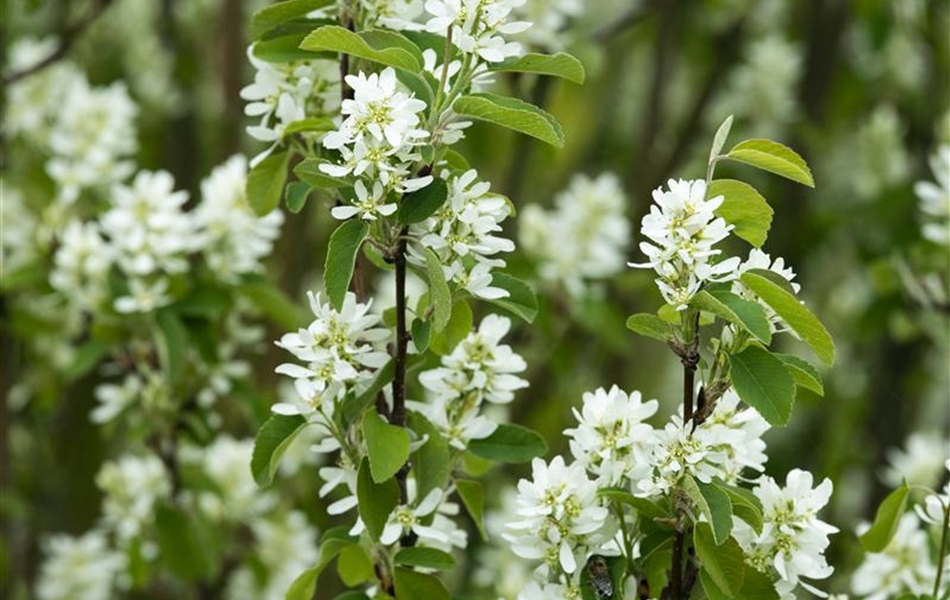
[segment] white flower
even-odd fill
[[[523,4],[526,0],[428,0],[425,4],[425,9],[432,16],[425,24],[426,31],[448,36],[448,28],[453,28],[452,41],[463,53],[474,54],[488,62],[500,62],[509,57],[518,56],[522,53],[521,45],[516,42],[508,42],[501,36],[519,33],[530,27],[530,23],[517,21],[507,22],[507,18],[513,9]]]
[[[658,188],[652,193],[655,203],[642,221],[640,232],[655,243],[641,242],[640,248],[650,261],[642,264],[629,263],[633,267],[654,269],[659,276],[656,282],[666,302],[678,310],[684,310],[692,297],[706,281],[727,281],[734,278],[739,259],[731,258],[718,263],[710,261],[722,251],[712,248],[715,244],[725,239],[734,227],[713,213],[724,201],[722,195],[706,200],[706,185],[704,180],[687,181],[670,179],[668,183],[669,191]]]
[[[306,329],[284,335],[276,344],[306,364],[284,363],[275,370],[298,381],[295,385],[305,405],[276,404],[273,411],[283,414],[308,414],[327,409],[327,401],[331,402],[348,389],[371,380],[377,370],[386,364],[390,356],[382,349],[390,334],[389,330],[375,327],[380,321],[380,317],[369,312],[370,305],[358,303],[352,291],[346,294],[341,310],[337,311],[329,302],[325,304],[320,301],[320,295],[309,292],[310,308],[316,318]]]
[[[0,238],[0,278],[27,265],[39,256],[38,224],[36,216],[28,209],[24,201],[24,197],[20,190],[10,185],[4,178],[0,177],[0,196],[2,200],[0,204],[0,221],[3,225],[3,234]]]
[[[236,440],[227,435],[220,435],[207,447],[188,446],[181,450],[182,462],[199,466],[207,478],[214,485],[214,491],[205,491],[197,493],[198,505],[206,516],[213,520],[236,522],[252,522],[272,509],[275,500],[273,496],[261,493],[248,466],[253,452],[254,439]]]
[[[730,443],[722,445],[721,450],[726,454],[726,459],[720,466],[722,470],[719,476],[728,484],[737,484],[742,478],[742,474],[747,468],[761,473],[768,458],[765,453],[766,445],[761,436],[771,428],[768,422],[753,407],[739,408],[740,400],[735,391],[730,388],[719,398],[711,415],[701,426],[713,429],[722,428],[729,431],[721,433],[721,437],[730,439]]]
[[[778,574],[779,580],[775,587],[784,600],[794,598],[793,590],[800,585],[816,595],[826,595],[801,579],[826,579],[835,570],[827,564],[824,553],[829,544],[828,535],[837,532],[836,528],[816,518],[818,511],[827,504],[832,492],[832,482],[827,478],[814,489],[812,473],[795,469],[787,474],[786,487],[780,487],[772,478],[763,476],[753,492],[761,502],[763,510],[763,524],[761,533],[757,533],[743,521],[734,517],[734,536],[745,552],[747,562],[761,572]]]
[[[109,422],[134,403],[140,396],[144,388],[144,384],[141,378],[136,374],[129,374],[123,380],[121,384],[102,384],[96,387],[94,394],[99,404],[90,412],[90,421],[99,424]]]
[[[389,216],[395,213],[398,207],[396,203],[387,203],[383,185],[378,181],[373,184],[372,193],[367,190],[363,182],[358,180],[355,184],[354,189],[356,196],[352,205],[343,205],[334,207],[330,212],[335,219],[345,220],[357,215],[363,220],[374,221],[380,216]]]
[[[658,404],[657,400],[642,401],[640,391],[625,393],[615,385],[608,391],[598,387],[597,391],[584,393],[581,411],[572,408],[579,427],[563,431],[571,439],[570,448],[575,459],[598,478],[598,483],[604,485],[618,485],[624,478],[639,479],[647,475],[651,467],[649,460],[653,443],[654,429],[644,421],[657,412]]]
[[[929,221],[923,225],[922,232],[925,238],[939,244],[946,246],[950,245],[950,144],[944,144],[930,157],[930,164],[936,183],[925,181],[916,182],[914,189],[920,201],[919,206],[920,210]]]
[[[920,526],[920,521],[914,513],[908,512],[901,516],[894,536],[888,545],[881,553],[866,553],[863,563],[854,571],[851,582],[851,591],[855,596],[869,600],[888,600],[906,593],[917,595],[931,593],[936,575],[936,565],[931,557],[930,544],[927,534]],[[865,524],[859,528],[859,534],[866,530],[869,525]],[[939,592],[937,597],[943,596]]]
[[[247,159],[241,155],[235,155],[213,170],[209,176],[200,183],[202,200],[193,213],[202,252],[208,265],[218,276],[227,281],[235,281],[239,275],[261,271],[260,261],[270,253],[283,221],[283,215],[278,208],[260,218],[252,212],[246,198]]]
[[[519,230],[521,243],[525,250],[540,259],[540,274],[548,281],[561,282],[572,295],[584,293],[586,280],[604,279],[618,273],[625,265],[625,253],[630,237],[630,227],[624,215],[626,200],[617,177],[611,173],[603,173],[594,180],[580,174],[574,176],[569,187],[554,198],[554,210],[545,211],[535,204],[522,209]]]
[[[950,440],[935,432],[914,432],[907,438],[904,449],[890,448],[886,453],[888,466],[881,479],[889,486],[894,488],[898,487],[906,480],[908,484],[932,487],[936,486],[944,473],[944,465],[950,445]]]
[[[57,535],[45,540],[45,558],[37,578],[36,594],[37,600],[99,600],[112,597],[118,580],[128,567],[128,560],[124,553],[112,550],[108,546],[105,534],[99,531],[91,531],[77,538],[66,535]]]
[[[770,255],[754,247],[750,252],[748,258],[737,267],[735,274],[736,279],[732,284],[732,291],[745,299],[755,301],[763,308],[769,321],[772,332],[788,332],[797,336],[774,311],[770,306],[763,301],[753,292],[746,287],[739,279],[742,275],[751,270],[768,270],[780,276],[786,280],[796,294],[800,291],[801,287],[798,283],[794,282],[796,275],[790,267],[786,267],[783,257],[778,257],[773,261]]]
[[[93,310],[108,297],[107,279],[108,273],[115,259],[113,248],[103,239],[98,224],[94,222],[83,223],[74,219],[67,225],[60,238],[60,244],[54,256],[54,266],[50,276],[50,285],[77,306],[86,310]]]
[[[399,505],[390,513],[379,540],[383,544],[388,545],[396,543],[401,537],[412,532],[419,536],[419,544],[425,546],[429,541],[444,543],[448,541],[448,536],[440,530],[434,527],[423,525],[422,520],[437,509],[443,498],[443,490],[433,489],[415,506]]]
[[[537,458],[532,461],[532,480],[521,479],[518,484],[517,520],[508,524],[509,532],[502,536],[512,544],[512,550],[522,558],[543,560],[547,567],[569,574],[576,572],[579,564],[585,560],[588,548],[596,547],[613,536],[614,528],[608,525],[608,510],[599,504],[596,484],[588,478],[582,464],[576,462],[567,467],[562,456],[557,456],[548,464]]]
[[[400,148],[408,141],[416,141],[427,136],[427,132],[416,127],[420,123],[419,113],[427,107],[424,102],[396,89],[397,79],[393,68],[387,68],[378,74],[374,73],[367,76],[362,72],[346,76],[346,83],[353,89],[354,98],[342,101],[341,114],[346,116],[338,130],[330,133],[324,138],[324,146],[331,149],[339,148],[369,135],[378,141],[387,141],[391,147]]]
[[[96,484],[104,494],[102,509],[102,522],[109,530],[114,531],[119,540],[125,544],[142,534],[144,529],[150,527],[154,516],[156,502],[168,498],[171,493],[171,485],[164,465],[158,457],[151,455],[141,456],[125,455],[118,460],[105,463],[96,475]]]
[[[512,12],[518,17],[533,24],[531,27],[515,37],[528,45],[542,48],[549,52],[561,51],[565,48],[569,40],[570,33],[569,22],[571,18],[577,17],[583,14],[585,6],[582,0],[528,0]]]

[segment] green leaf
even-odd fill
[[[627,328],[634,332],[644,336],[664,342],[668,341],[672,338],[670,326],[664,321],[655,315],[644,313],[640,313],[629,316],[626,322]]]
[[[256,436],[250,467],[255,480],[259,486],[265,487],[270,485],[279,466],[280,460],[295,437],[308,425],[306,419],[299,415],[287,415],[273,414],[261,427]]]
[[[715,133],[713,142],[709,156],[709,163],[712,163],[719,155],[724,145],[732,126],[733,119],[733,115],[729,115],[720,126]]]
[[[694,529],[694,546],[701,565],[703,569],[720,590],[729,597],[737,596],[738,592],[742,589],[746,568],[742,550],[734,539],[730,538],[721,544],[717,544],[711,528],[707,523],[697,523]]]
[[[513,463],[520,463],[527,462],[536,457],[543,456],[547,451],[547,445],[542,436],[535,431],[518,425],[510,424],[500,424],[489,437],[470,441],[468,449],[477,456],[500,462]]]
[[[714,481],[714,485],[728,495],[732,505],[733,514],[744,521],[752,527],[757,533],[761,532],[763,521],[763,516],[761,503],[758,499],[750,490],[735,486],[731,486],[718,481]]]
[[[394,572],[396,600],[450,600],[449,593],[444,584],[436,577],[401,567],[395,567]]]
[[[732,522],[733,506],[728,494],[713,484],[706,484],[696,480],[690,476],[683,478],[683,488],[693,503],[707,519],[711,527],[716,545],[722,545],[730,536],[732,529]]]
[[[412,322],[410,329],[412,340],[418,352],[423,353],[427,350],[430,337],[431,322],[416,318]]]
[[[608,488],[598,489],[598,496],[605,498],[609,500],[630,506],[636,510],[641,516],[647,519],[666,519],[672,517],[671,511],[660,504],[660,501],[655,501],[635,496],[623,489],[619,488]]]
[[[239,288],[241,294],[248,298],[255,307],[281,328],[294,331],[308,320],[307,314],[291,299],[273,284],[258,276],[246,278]]]
[[[462,502],[475,524],[481,536],[482,540],[488,540],[488,536],[484,521],[484,493],[482,485],[479,481],[463,479],[457,479],[455,482],[456,490]]]
[[[319,575],[326,566],[344,549],[353,545],[354,541],[348,535],[349,526],[342,526],[327,530],[322,536],[319,551],[319,559],[317,564],[301,573],[292,583],[285,596],[285,600],[312,600]]]
[[[342,582],[349,587],[353,587],[374,578],[374,566],[371,560],[362,547],[357,544],[352,544],[342,549],[337,560],[337,571]]]
[[[738,354],[728,356],[730,367],[730,379],[737,393],[742,400],[754,408],[773,426],[784,426],[790,417],[795,395],[795,386],[794,381],[780,360],[767,351],[755,346],[750,346]]]
[[[401,201],[396,216],[401,223],[408,224],[419,223],[435,213],[444,203],[447,198],[448,190],[446,182],[440,178],[434,178],[432,182],[425,187],[404,196]]]
[[[187,346],[187,332],[181,320],[173,308],[166,307],[157,312],[156,319],[159,334],[158,339],[159,356],[162,366],[168,377],[169,382],[173,387],[180,382],[184,371]]]
[[[820,373],[808,362],[794,355],[786,354],[774,353],[783,363],[795,382],[797,386],[810,390],[820,396],[824,394],[822,379]]]
[[[511,275],[501,272],[493,272],[492,277],[492,286],[505,290],[509,293],[508,297],[490,300],[491,303],[504,308],[528,323],[533,321],[538,311],[537,299],[533,290],[527,283]]]
[[[300,212],[304,206],[308,197],[311,187],[308,183],[300,181],[297,181],[287,184],[285,192],[285,201],[288,209],[291,213],[296,214]]]
[[[255,42],[252,48],[252,52],[255,57],[265,62],[281,64],[291,63],[297,61],[319,58],[333,60],[337,57],[331,53],[323,53],[319,55],[299,49],[299,45],[306,35],[307,31],[298,31],[294,28],[288,27],[289,33],[284,34],[284,26],[269,35],[265,40]]]
[[[441,262],[435,252],[430,248],[425,248],[426,262],[426,271],[429,282],[429,300],[433,309],[432,324],[435,332],[440,332],[446,327],[452,314],[452,296],[445,278]]]
[[[274,153],[268,156],[250,170],[247,178],[246,193],[248,204],[257,216],[263,216],[271,212],[278,206],[286,179],[289,153],[285,151]]]
[[[337,310],[341,310],[354,271],[356,258],[358,250],[368,233],[368,225],[361,219],[351,219],[342,223],[330,237],[324,272],[324,281],[328,297],[331,303]]]
[[[757,190],[750,185],[737,180],[727,179],[719,179],[711,182],[707,192],[707,197],[712,198],[720,195],[724,197],[722,204],[715,210],[715,214],[734,226],[733,233],[757,248],[761,247],[766,240],[771,226],[774,212],[765,199]]]
[[[818,319],[792,294],[767,278],[755,272],[745,272],[741,277],[741,282],[753,292],[785,321],[788,326],[805,342],[826,365],[832,365],[835,359],[835,345],[830,335]]]
[[[295,19],[303,17],[316,10],[332,4],[334,0],[285,0],[265,7],[255,12],[251,19],[250,28],[250,35],[252,39],[256,39],[279,26]]]
[[[525,134],[560,148],[564,146],[564,134],[554,117],[536,106],[517,99],[489,93],[480,93],[460,97],[454,103],[452,108],[459,115],[481,120],[505,127]]]
[[[428,436],[427,441],[414,453],[412,465],[417,487],[416,497],[423,498],[432,490],[444,488],[450,475],[450,456],[448,444],[438,429],[422,414],[410,411],[406,418],[409,426],[418,436]]]
[[[781,176],[813,188],[814,182],[811,172],[805,161],[794,151],[780,143],[766,139],[752,139],[741,142],[733,147],[725,157],[729,159],[748,164],[755,167]]]
[[[72,363],[64,374],[64,378],[70,382],[78,380],[93,370],[107,354],[109,346],[97,340],[89,340],[80,346],[77,350]]]
[[[179,509],[171,506],[158,506],[155,511],[155,528],[162,559],[172,573],[186,580],[209,579],[215,568],[208,552],[208,543],[202,534],[203,530],[195,520]]]
[[[376,413],[375,409],[370,409],[364,416],[362,423],[362,428],[373,479],[377,484],[392,478],[407,461],[409,457],[410,447],[410,440],[409,435],[405,428],[389,424],[380,416]]]
[[[325,118],[305,118],[290,123],[286,125],[283,131],[283,138],[285,139],[296,133],[311,132],[325,132],[334,131],[337,127],[332,120]],[[316,159],[307,159],[309,161]]]
[[[443,571],[452,569],[455,565],[455,560],[451,555],[445,552],[434,548],[418,547],[407,547],[398,551],[393,560],[395,564],[405,566],[426,568]]]
[[[713,314],[743,329],[766,344],[771,342],[771,331],[768,319],[765,312],[759,304],[753,301],[746,300],[731,292],[719,291],[713,293],[703,290],[694,296],[690,303],[694,307]]]
[[[560,52],[553,55],[530,53],[524,55],[519,58],[515,58],[491,65],[488,71],[501,72],[513,72],[534,73],[559,77],[566,79],[577,84],[583,84],[585,80],[585,70],[583,64],[575,57],[567,53]]]
[[[473,323],[473,317],[471,309],[465,300],[459,299],[453,305],[449,320],[443,331],[433,334],[430,340],[430,348],[438,354],[443,356],[448,354],[472,331]]]
[[[672,550],[661,550],[651,554],[646,558],[644,566],[644,573],[648,586],[650,590],[662,590],[667,586],[670,567],[672,560]]]
[[[319,164],[326,162],[313,158],[309,158],[295,165],[293,170],[295,175],[302,181],[317,189],[337,189],[347,187],[351,185],[346,180],[330,176],[319,170]]]
[[[906,509],[910,488],[905,483],[887,496],[878,507],[873,524],[865,533],[860,536],[860,543],[867,552],[881,552],[887,547],[897,530],[900,518]]]
[[[189,317],[202,317],[213,320],[221,316],[232,307],[233,301],[230,292],[225,288],[217,285],[206,283],[201,283],[191,289],[186,296],[173,305],[180,314]]]
[[[395,365],[393,360],[389,360],[377,373],[368,387],[358,395],[351,396],[344,400],[342,410],[345,424],[353,423],[363,412],[368,407],[373,404],[377,396],[384,387],[394,379],[395,371]]]
[[[376,483],[372,475],[368,457],[364,458],[360,465],[357,476],[357,493],[359,514],[366,526],[367,532],[374,541],[378,541],[390,514],[397,505],[399,500],[399,489],[398,484],[393,477],[381,483]]]
[[[301,49],[309,51],[330,51],[352,56],[415,73],[422,72],[423,62],[421,49],[405,37],[395,32],[380,30],[372,30],[359,33],[355,33],[343,27],[332,25],[328,25],[319,28],[310,33],[300,45]]]

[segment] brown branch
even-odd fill
[[[81,18],[76,22],[66,27],[59,35],[59,45],[48,56],[36,63],[23,69],[5,74],[3,80],[4,85],[10,85],[28,76],[36,73],[50,66],[63,58],[89,25],[90,25],[111,5],[113,0],[97,0],[93,7]]]

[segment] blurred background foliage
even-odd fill
[[[650,191],[671,178],[702,178],[713,131],[728,114],[735,115],[732,140],[767,136],[794,147],[814,168],[815,191],[734,165],[722,165],[720,177],[741,169],[775,208],[775,225],[764,249],[794,267],[810,308],[827,324],[839,348],[839,361],[826,375],[826,397],[800,396],[790,426],[768,433],[771,474],[797,466],[834,479],[836,492],[826,520],[840,527],[829,556],[841,590],[861,555],[852,532],[858,521],[869,519],[888,489],[880,477],[888,449],[902,445],[911,432],[931,432],[946,439],[950,420],[950,349],[947,304],[924,306],[907,291],[906,279],[928,273],[950,273],[948,249],[922,239],[914,182],[934,179],[927,161],[941,143],[950,143],[950,3],[946,0],[707,0],[687,3],[670,0],[580,1],[580,10],[545,50],[564,48],[580,57],[589,71],[585,86],[527,76],[503,77],[496,83],[548,109],[563,123],[568,143],[563,151],[481,124],[468,130],[463,152],[495,190],[510,197],[519,210],[531,203],[548,206],[576,173],[616,172],[626,197],[626,216],[634,233],[626,257],[639,261],[639,220],[649,209]],[[22,36],[59,35],[68,42],[63,54],[84,68],[95,85],[124,78],[140,108],[138,161],[142,168],[170,170],[178,187],[197,197],[200,178],[237,151],[255,155],[262,147],[246,136],[240,88],[253,76],[246,58],[246,23],[265,0],[4,0],[2,17],[3,51]],[[41,356],[25,354],[10,316],[13,296],[4,292],[0,309],[2,481],[2,597],[11,597],[37,574],[40,540],[50,532],[84,532],[96,519],[101,496],[93,480],[99,465],[123,445],[122,433],[90,423],[95,374],[64,386]],[[668,413],[678,403],[679,365],[667,348],[625,330],[625,316],[653,308],[660,299],[648,274],[628,268],[575,294],[537,278],[535,258],[518,252],[509,262],[513,270],[536,281],[542,308],[533,326],[519,324],[508,343],[528,361],[531,387],[518,395],[510,418],[545,433],[553,454],[567,451],[563,431],[584,391],[615,384],[659,399]],[[310,201],[302,213],[287,219],[269,264],[269,274],[289,296],[303,303],[305,290],[322,288],[319,272],[331,223],[327,203]],[[219,403],[224,430],[239,438],[253,435],[274,399],[280,350],[272,347],[254,360],[257,388]],[[296,477],[278,482],[279,491],[323,530],[329,521],[316,495],[315,469],[304,469]],[[3,177],[24,180],[29,159],[2,137]],[[11,392],[25,378],[41,384],[29,403],[18,403]],[[526,468],[494,472],[493,482],[516,481]],[[266,339],[275,339],[284,329],[271,323]],[[87,26],[75,27],[100,7],[103,11]],[[519,219],[510,219],[509,234],[516,239]],[[40,182],[29,193],[52,195]],[[786,338],[787,352],[803,351]]]

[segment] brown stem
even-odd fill
[[[682,600],[682,586],[683,568],[682,563],[685,538],[685,533],[681,530],[677,529],[673,543],[673,548],[669,587],[668,586],[670,600]]]
[[[408,227],[403,227],[400,232],[395,256],[393,258],[395,267],[396,291],[396,314],[395,371],[392,387],[393,404],[389,418],[390,424],[405,428],[406,418],[406,410],[405,405],[406,395],[407,353],[409,335],[406,320],[406,289],[407,263],[406,258]],[[399,487],[400,503],[404,505],[408,503],[407,480],[410,466],[407,461],[395,475]],[[411,532],[401,539],[401,546],[411,546],[415,544],[416,538],[415,534]]]

